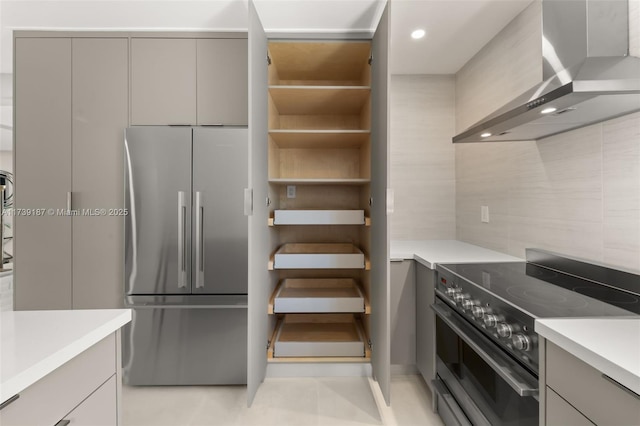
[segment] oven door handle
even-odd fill
[[[459,320],[452,318],[447,309],[440,306],[441,302],[437,302],[431,305],[431,307],[439,318],[447,325],[468,345],[503,379],[509,384],[511,388],[521,396],[538,396],[538,380],[515,362],[508,359],[506,355],[491,347],[492,344],[484,342],[470,336],[471,333],[478,333]],[[483,335],[478,337],[485,339]]]

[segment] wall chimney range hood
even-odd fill
[[[542,52],[543,82],[453,138],[453,143],[503,141],[536,140],[634,112],[640,110],[640,58],[630,57],[628,47],[628,0],[542,0]]]

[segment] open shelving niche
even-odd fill
[[[369,209],[371,166],[371,128],[370,41],[287,41],[269,41],[269,92],[268,177],[272,199],[268,223],[277,235],[278,247],[269,259],[268,268],[279,282],[266,308],[276,319],[268,351],[268,362],[318,363],[370,362],[369,334],[371,306],[369,302],[370,288],[370,216]],[[296,185],[295,198],[287,197],[288,185]]]

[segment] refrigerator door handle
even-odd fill
[[[199,191],[195,191],[196,213],[196,231],[195,235],[196,241],[195,248],[196,246],[196,288],[204,288],[204,215],[203,194]]]
[[[186,193],[183,191],[179,191],[178,194],[178,288],[185,288],[187,275],[186,266]]]

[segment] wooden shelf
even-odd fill
[[[337,41],[309,41],[305,42],[271,41],[269,45],[269,54],[272,60],[270,68],[270,84],[296,83],[300,81],[316,83],[325,82],[336,85],[341,84],[353,85],[354,83],[363,84],[369,84],[370,70],[368,63],[372,46],[369,41],[355,41],[351,42]]]
[[[311,178],[306,179],[304,178],[270,178],[269,183],[280,185],[356,185],[360,186],[365,185],[370,183],[370,179],[345,179]]]
[[[364,210],[274,210],[273,217],[269,219],[269,226],[286,225],[363,225],[370,226],[370,219],[364,216]]]
[[[272,295],[268,310],[269,314],[288,313],[361,313],[369,314],[371,309],[369,304],[356,280],[349,278],[308,278],[304,279],[298,278],[289,278],[281,281]]]
[[[289,130],[289,129],[269,130],[270,136],[277,146],[282,149],[291,148],[318,149],[322,148],[327,149],[340,149],[359,148],[369,142],[370,130],[325,130],[321,129],[315,130]]]
[[[367,354],[366,347],[367,347],[365,334],[361,323],[351,314],[300,315],[288,314],[277,324],[275,333],[269,349],[269,358],[283,358],[291,360],[290,358],[321,357],[338,357],[353,358],[364,360]]]
[[[357,115],[362,111],[369,99],[370,91],[370,86],[268,86],[271,98],[280,115],[317,115],[336,114]]]
[[[289,243],[281,246],[274,254],[269,264],[269,270],[280,269],[367,269],[368,264],[362,251],[352,244],[346,243]]]

